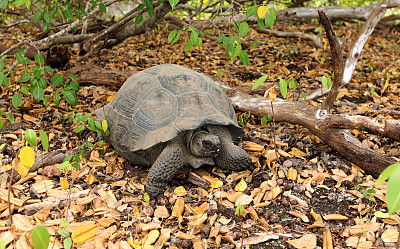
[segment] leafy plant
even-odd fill
[[[74,121],[76,125],[75,133],[81,133],[86,128],[92,131],[97,132],[97,137],[101,138],[105,135],[107,136],[109,133],[107,121],[105,119],[101,124],[97,119],[93,119],[90,113],[85,115],[81,113],[74,113],[68,117],[68,115],[64,116],[70,120],[70,122]],[[76,169],[80,170],[80,165],[81,157],[86,158],[88,150],[91,150],[96,146],[88,141],[83,142],[78,148],[78,152],[73,154],[74,155],[69,155],[65,158],[60,166],[60,170],[65,169],[68,171],[71,171],[73,166]],[[104,141],[100,140],[97,144],[99,147],[103,146]]]
[[[378,186],[384,181],[388,180],[386,196],[389,216],[393,214],[400,209],[400,191],[399,193],[400,185],[400,165],[398,162],[397,164],[393,164],[386,168],[380,175],[377,181],[376,185]]]
[[[64,248],[68,249],[72,248],[72,244],[73,244],[71,237],[71,235],[67,230],[63,229],[60,229],[56,232],[64,238],[63,242]],[[68,221],[61,221],[60,223],[60,227],[63,228],[64,228],[70,224]]]

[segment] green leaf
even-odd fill
[[[36,12],[34,16],[34,20],[33,18],[34,23],[36,23],[41,19],[43,12],[44,11],[40,11],[40,10]]]
[[[22,102],[22,95],[18,92],[14,94],[12,98],[12,104],[15,109],[18,109],[19,105],[20,106]]]
[[[44,63],[44,57],[40,54],[36,54],[35,57],[35,61],[40,64],[43,63]]]
[[[396,169],[400,167],[400,164],[398,163],[397,163],[389,166],[384,170],[383,171],[379,176],[377,180],[376,187],[377,187],[383,182],[387,180]]]
[[[242,48],[240,44],[236,44],[238,45],[236,46],[232,57],[234,59],[238,56],[239,56],[242,50]]]
[[[27,131],[26,129],[25,135],[25,139],[30,145],[35,147],[35,145],[36,147],[38,142],[36,133],[32,129],[28,129]]]
[[[287,89],[288,85],[286,81],[284,79],[280,79],[280,90],[283,97],[285,99],[287,95]]]
[[[2,0],[0,3],[0,9],[3,10],[7,8],[8,6],[9,0]]]
[[[51,73],[52,73],[52,68],[49,66],[45,66],[44,68],[46,72]]]
[[[45,32],[48,32],[50,28],[51,24],[50,22],[43,21],[42,25]]]
[[[26,95],[30,94],[29,93],[29,89],[27,85],[22,85],[21,88],[21,92]]]
[[[12,125],[13,123],[14,125],[15,120],[13,114],[11,113],[7,113],[5,114],[8,119]]]
[[[107,10],[105,5],[102,3],[99,4],[99,9],[104,13],[106,14]]]
[[[170,6],[171,4],[172,9],[174,9],[174,8],[179,2],[179,0],[169,0]]]
[[[63,12],[64,16],[69,20],[71,21],[74,20],[74,14],[73,14],[71,9],[69,7],[67,10],[66,8]]]
[[[76,81],[77,79],[77,77],[75,75],[71,74],[69,75],[71,76],[69,76],[71,80]]]
[[[145,5],[141,3],[140,3],[137,8],[137,11],[142,11],[140,10],[144,9]]]
[[[41,143],[43,147],[43,149],[47,151],[49,148],[49,140],[47,134],[42,130],[39,131],[39,132]]]
[[[268,119],[266,117],[262,117],[261,119],[261,123],[262,125],[266,125],[268,123]]]
[[[289,85],[289,88],[293,90],[294,91],[295,91],[297,87],[297,83],[293,78],[287,81],[289,81],[288,87]]]
[[[21,5],[25,4],[25,0],[16,0],[15,5],[18,7],[23,6]]]
[[[78,133],[84,130],[85,126],[82,124],[77,127],[75,132]]]
[[[72,81],[70,84],[71,88],[75,91],[78,91],[80,86],[79,85],[76,81]]]
[[[63,76],[59,74],[54,74],[51,79],[51,85],[57,87],[61,85],[63,81]]]
[[[253,84],[252,90],[256,89],[257,88],[263,83],[264,83],[268,76],[266,75],[265,75],[261,77]]]
[[[247,52],[245,50],[241,50],[240,54],[239,56],[242,63],[247,66],[249,65],[249,58]]]
[[[79,103],[78,102],[75,92],[71,90],[65,90],[62,92],[67,101],[70,105],[75,106]]]
[[[60,227],[65,227],[69,225],[71,223],[69,221],[63,220],[61,221],[60,222]]]
[[[193,46],[192,41],[190,40],[185,44],[184,49],[185,53],[187,53]]]
[[[64,229],[61,229],[57,231],[57,233],[64,237],[69,237],[70,235],[70,233]]]
[[[4,125],[4,122],[1,118],[0,120],[0,131],[2,129]]]
[[[30,9],[31,4],[31,0],[26,0],[25,3],[25,7],[26,5],[27,9]]]
[[[328,81],[328,80],[326,76],[324,76],[321,78],[321,82],[324,88],[325,86],[326,88]]]
[[[15,57],[19,63],[23,64],[24,60],[24,55],[21,53],[19,52],[15,54]]]
[[[60,95],[57,91],[54,95],[54,101],[56,106],[59,107],[60,100],[61,98],[60,99]]]
[[[173,30],[173,32],[172,30],[168,36],[168,43],[175,43],[179,39],[181,34],[180,30]]]
[[[47,87],[47,83],[45,79],[44,80],[43,78],[38,81],[38,86],[43,89],[45,89]]]
[[[249,26],[247,22],[243,22],[241,23],[240,23],[239,27],[239,31],[240,37],[244,38],[242,37],[246,36],[247,33],[249,29]]]
[[[50,25],[51,19],[51,12],[49,11],[45,11],[43,15],[43,18],[44,22],[49,23]]]
[[[269,15],[273,18],[274,22],[276,19],[276,14],[277,16],[276,11],[277,10],[273,7],[271,7],[269,11]]]
[[[32,245],[34,249],[47,249],[49,245],[50,239],[50,235],[46,227],[42,226],[37,226],[32,230],[31,235],[31,237]]]
[[[143,197],[146,203],[149,203],[150,201],[150,197],[147,192],[146,192]]]
[[[265,24],[267,28],[271,28],[273,26],[274,20],[272,16],[271,15],[267,15],[265,18]]]
[[[50,98],[49,96],[44,96],[43,101],[44,106],[47,106],[48,102],[49,102]]]
[[[395,213],[396,211],[400,209],[400,190],[399,192],[400,186],[400,167],[397,167],[392,173],[388,181],[387,188],[386,196],[388,209],[388,213],[391,215]]]
[[[25,73],[25,74],[21,76],[20,81],[22,82],[26,82],[30,80],[31,75],[29,73]]]
[[[140,24],[143,20],[143,15],[139,14],[135,19],[135,24]]]
[[[247,19],[252,16],[256,14],[258,9],[258,5],[256,4],[254,5],[248,9],[246,15],[246,19]]]
[[[34,87],[31,91],[32,95],[33,95],[37,102],[39,102],[43,99],[44,95],[44,91],[43,88],[39,87]]]
[[[72,247],[72,241],[71,237],[68,237],[64,239],[63,244],[65,249],[71,249]]]
[[[153,7],[152,0],[144,0],[144,3],[147,9],[147,11],[150,17],[154,19],[155,19],[155,13]]]

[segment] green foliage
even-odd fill
[[[179,2],[179,0],[169,0],[170,6],[171,4],[172,9],[176,8],[175,7]]]
[[[144,193],[144,199],[146,203],[149,203],[150,201],[150,197],[148,193],[146,193],[148,192]]]
[[[69,116],[65,114],[65,116],[70,122],[74,121],[77,127],[75,131],[77,133],[79,133],[86,129],[97,132],[97,137],[101,137],[109,135],[109,131],[106,122],[102,124],[97,120],[92,118],[91,113],[84,115],[81,113],[77,113]],[[73,155],[70,155],[65,158],[59,168],[60,170],[64,170],[71,171],[73,167],[80,170],[80,165],[81,157],[86,158],[88,151],[93,149],[96,146],[92,143],[86,141],[78,147],[78,152]],[[103,140],[98,141],[99,146],[102,146]]]
[[[42,226],[37,226],[32,230],[31,239],[33,248],[38,249],[47,249],[49,245],[50,239],[50,235],[46,227]]]
[[[322,86],[328,88],[330,88],[332,84],[332,81],[330,76],[323,76],[321,79]]]
[[[63,237],[64,237],[64,241],[63,242],[64,248],[68,249],[72,248],[72,241],[70,233],[66,230],[64,229],[60,229],[56,232],[59,234]],[[61,228],[68,226],[70,223],[67,221],[61,221],[60,223],[60,227],[63,227]]]
[[[239,117],[239,123],[244,127],[247,121],[250,117],[251,115],[250,110],[245,118],[244,115],[244,113],[240,114]]]
[[[244,209],[244,206],[240,204],[238,204],[235,211],[235,215],[239,215],[243,213]]]
[[[32,146],[36,147],[38,142],[36,133],[32,129],[28,129],[27,131],[26,129],[25,136],[25,140]]]
[[[0,241],[0,249],[5,249],[6,248],[6,244],[5,241]]]
[[[261,86],[262,83],[264,83],[268,76],[266,75],[265,75],[261,77],[253,84],[252,89],[253,90],[254,90],[260,86]]]
[[[387,189],[386,196],[388,208],[388,212],[390,216],[391,215],[398,211],[400,208],[400,191],[399,193],[400,185],[400,164],[397,163],[389,166],[381,173],[377,181],[377,186],[378,186],[384,181],[388,179]]]

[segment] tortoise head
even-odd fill
[[[197,157],[214,157],[218,156],[221,145],[219,137],[208,132],[207,131],[199,130],[200,131],[195,131],[189,139],[188,144],[188,148],[191,153],[192,154]]]

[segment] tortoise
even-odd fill
[[[233,143],[233,139],[242,134],[242,130],[238,125],[235,112],[228,98],[215,82],[209,77],[184,67],[172,64],[162,64],[142,71],[128,78],[119,90],[113,100],[102,108],[94,111],[99,120],[107,120],[110,133],[109,138],[111,143],[119,154],[130,162],[140,165],[151,166],[145,186],[145,191],[154,198],[164,191],[167,185],[179,169],[186,165],[197,168],[203,165],[216,165],[223,169],[236,170],[243,170],[251,166],[251,158],[244,150]]]

